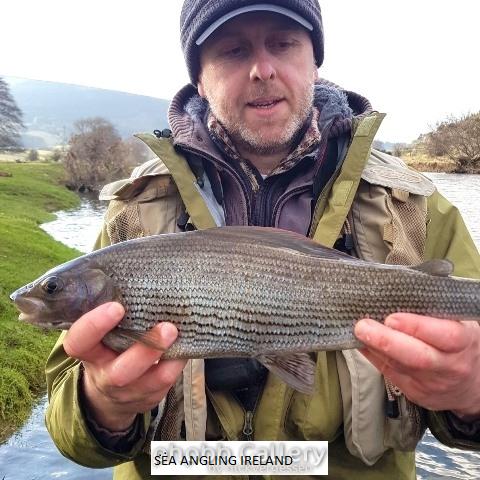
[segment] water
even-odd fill
[[[63,458],[51,441],[45,428],[43,419],[46,406],[46,398],[43,398],[34,409],[28,422],[0,448],[0,480],[32,480],[64,478],[70,480],[79,480],[87,478],[94,480],[110,480],[112,476],[111,469],[97,470],[81,467]],[[418,480],[474,479],[480,479],[480,453],[462,451],[446,447],[439,443],[428,431],[416,452]],[[57,239],[84,252],[90,251],[100,227],[105,205],[85,198],[79,210],[67,212],[59,212],[55,221],[43,225],[44,229]],[[480,246],[480,212],[478,208],[480,201],[480,175],[428,174],[439,190],[449,198],[460,210],[477,245]]]

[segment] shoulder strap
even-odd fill
[[[199,191],[197,180],[184,156],[180,154],[175,150],[171,141],[166,138],[158,138],[151,134],[138,134],[134,135],[141,140],[163,161],[174,180],[187,210],[195,227],[200,230],[215,227],[217,225],[204,199]]]
[[[314,226],[312,239],[326,246],[332,247],[338,237],[354,199],[361,178],[362,172],[369,158],[372,142],[386,114],[374,113],[361,120],[358,125],[337,179],[324,189],[325,194],[320,196],[315,209],[313,224]]]

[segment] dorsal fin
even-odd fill
[[[418,271],[432,275],[432,276],[447,277],[453,273],[454,267],[453,263],[449,260],[443,259],[436,259],[432,260],[429,260],[419,265],[410,268]]]
[[[267,227],[260,227],[228,226],[192,232],[191,234],[211,236],[238,244],[241,243],[251,245],[253,249],[257,245],[269,246],[275,248],[290,249],[296,252],[334,260],[342,260],[363,262],[342,252],[321,245],[311,239],[297,233],[285,230]]]

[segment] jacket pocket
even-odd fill
[[[316,440],[333,441],[339,434],[343,420],[343,414],[340,387],[336,366],[335,352],[318,352],[316,369],[315,388],[313,395],[305,395],[298,392],[293,392],[286,413],[284,427],[288,437],[300,440]]]
[[[160,175],[147,178],[148,182],[140,193],[131,195],[119,195],[111,200],[105,216],[105,222],[108,235],[112,244],[145,236],[179,231],[177,220],[182,210],[182,201],[175,185],[169,175]]]

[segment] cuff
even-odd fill
[[[453,413],[449,411],[446,411],[445,414],[446,419],[451,430],[457,434],[457,436],[462,438],[466,440],[470,440],[475,441],[480,443],[480,419],[472,421],[464,420],[457,416]]]
[[[433,435],[442,443],[452,448],[466,449],[476,451],[480,451],[480,420],[474,421],[466,421],[459,418],[449,411],[427,411],[428,425]]]
[[[118,431],[111,431],[101,426],[94,420],[86,406],[88,402],[85,396],[83,379],[84,373],[84,369],[81,363],[78,378],[78,396],[80,409],[84,417],[87,428],[98,443],[105,449],[118,454],[125,454],[133,450],[138,443],[145,435],[144,420],[143,415],[138,414],[130,427],[124,430]]]

